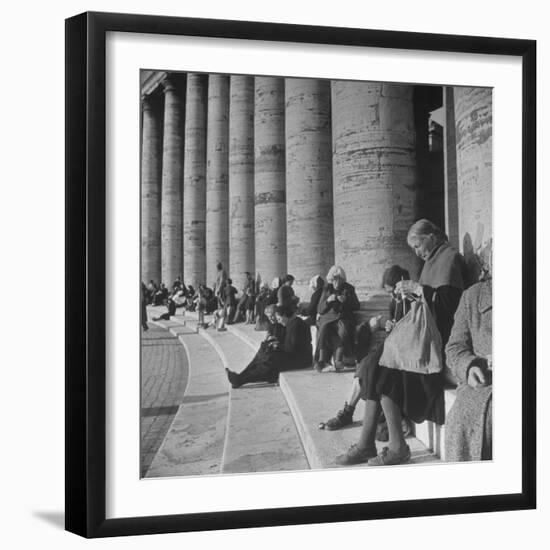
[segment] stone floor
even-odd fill
[[[183,400],[188,378],[188,362],[182,346],[176,337],[166,330],[151,324],[148,331],[142,332],[141,351],[141,423],[140,427],[141,439],[141,475],[144,476],[166,435],[180,404]]]
[[[336,432],[319,430],[319,424],[337,412],[349,392],[353,372],[319,374],[310,369],[281,374],[279,384],[257,384],[231,390],[224,368],[241,371],[254,355],[264,333],[255,331],[253,326],[241,324],[229,326],[227,332],[217,332],[214,328],[198,329],[195,315],[178,313],[169,321],[149,322],[151,329],[143,334],[142,349],[142,475],[146,477],[160,477],[301,470],[338,467],[333,459],[357,440],[361,425],[361,405],[357,410],[355,423],[347,429]],[[411,464],[439,461],[422,442],[413,437],[408,440],[412,453]],[[150,307],[149,318],[165,309]]]

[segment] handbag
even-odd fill
[[[422,297],[412,302],[410,309],[404,317],[398,321],[392,331],[385,340],[382,355],[378,364],[384,367],[423,374],[431,374],[438,373],[443,369],[442,346],[442,339],[426,301]]]

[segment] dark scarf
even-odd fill
[[[434,248],[425,262],[419,280],[420,284],[429,286],[435,289],[444,286],[451,286],[461,290],[465,288],[463,276],[463,261],[460,254],[446,243],[442,243]]]

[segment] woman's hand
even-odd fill
[[[336,297],[334,294],[332,294],[327,298],[326,302],[328,303],[332,303],[331,302],[335,301]]]
[[[385,331],[389,333],[390,332],[392,331],[395,325],[395,322],[391,320],[387,320],[385,324]]]
[[[369,326],[372,331],[375,331],[381,328],[381,324],[382,314],[369,318]]]
[[[474,388],[485,386],[487,385],[487,380],[482,368],[475,365],[469,368],[467,382],[470,387]]]
[[[345,301],[346,297],[343,295],[340,295],[336,296],[336,299],[341,303],[343,303]]]
[[[419,296],[423,294],[423,290],[421,285],[417,282],[410,280],[398,281],[395,288],[396,293],[408,295],[413,294]]]

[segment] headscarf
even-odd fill
[[[271,284],[271,288],[275,290],[277,290],[281,285],[281,278],[279,277],[275,277],[272,282]]]
[[[464,278],[464,262],[462,256],[454,249],[445,242],[434,248],[425,262],[421,273],[419,282],[423,285],[427,285],[435,289],[444,286],[451,286],[461,290],[465,289]]]
[[[332,284],[333,284],[335,276],[336,277],[340,277],[344,283],[345,281],[346,283],[346,275],[344,270],[340,266],[334,265],[330,268],[330,269],[327,275],[327,283]]]
[[[318,289],[323,286],[324,282],[321,276],[320,275],[316,275],[310,279],[309,284],[309,288],[313,291],[317,290]]]

